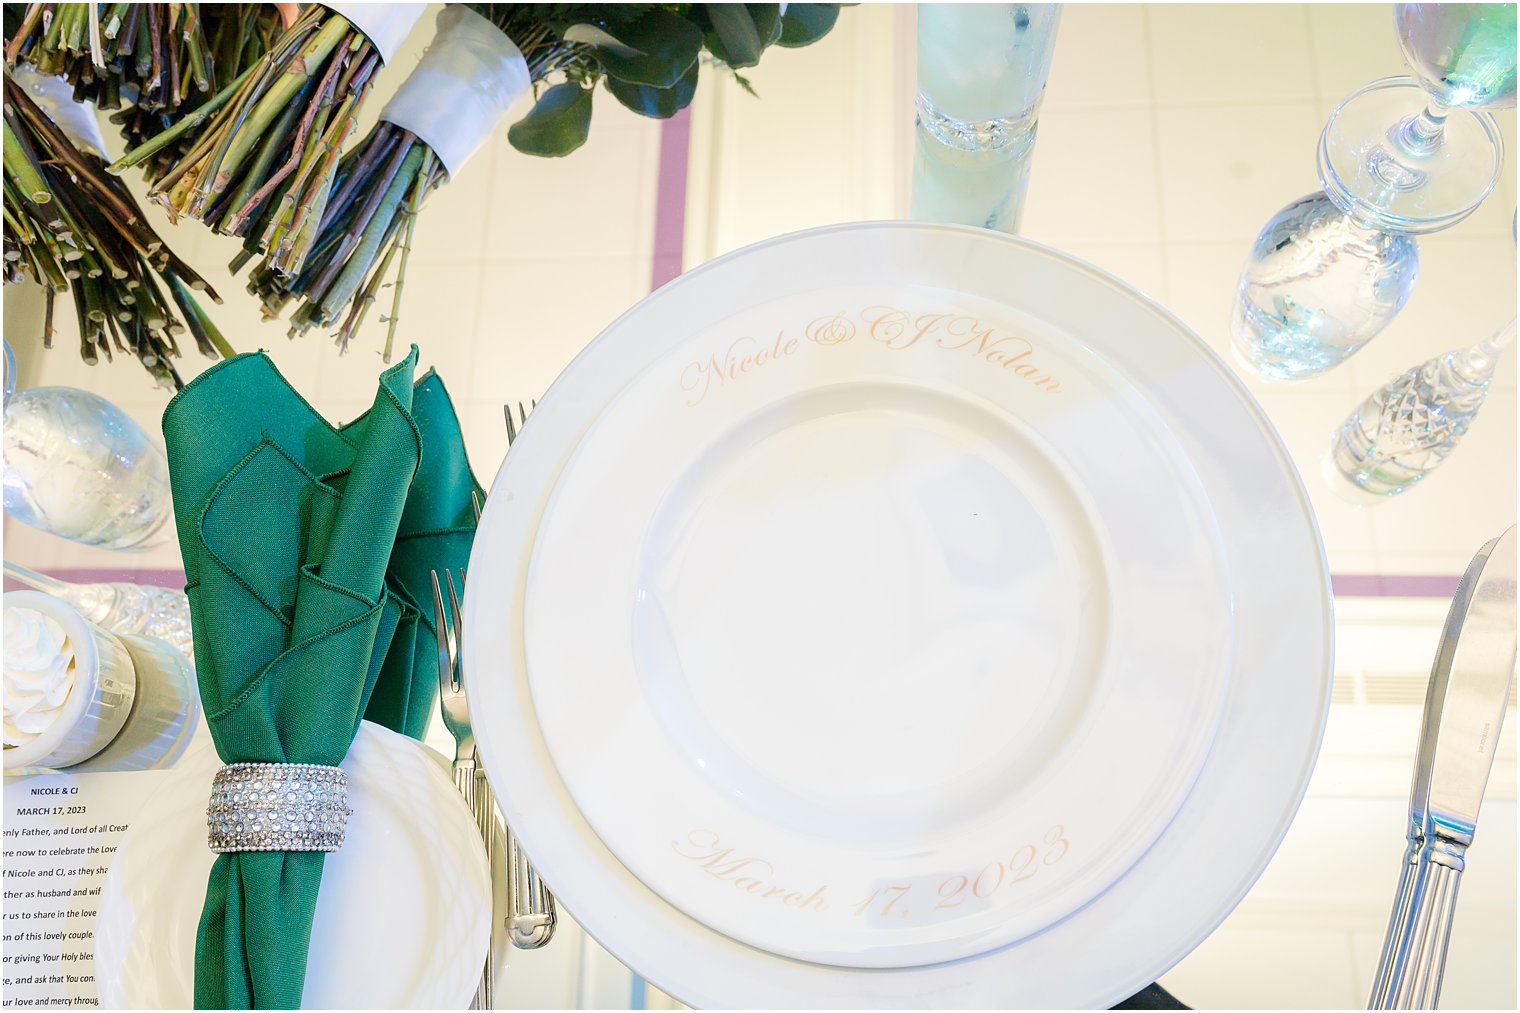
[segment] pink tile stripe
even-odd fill
[[[662,123],[660,137],[659,176],[656,197],[655,226],[651,287],[652,292],[682,273],[690,130],[690,111],[689,107]]]
[[[1455,576],[1423,575],[1334,574],[1331,578],[1333,594],[1338,597],[1450,598],[1455,594],[1460,577]],[[49,567],[44,572],[61,579],[76,583],[124,581],[178,588],[182,588],[185,582],[184,571],[177,569],[140,568],[125,565],[118,568],[65,568]],[[22,587],[8,578],[4,583],[7,590]]]
[[[1459,576],[1431,575],[1332,574],[1332,593],[1337,597],[1454,598],[1460,580]]]
[[[184,571],[179,569],[145,568],[125,564],[120,567],[106,568],[29,567],[50,576],[72,583],[125,582],[182,589],[186,582]],[[26,586],[6,576],[4,583],[5,590],[21,589]]]
[[[690,117],[688,108],[661,124],[659,163],[652,262],[651,289],[656,289],[678,276],[682,270],[690,136]],[[1449,598],[1455,594],[1458,576],[1418,575],[1336,574],[1331,577],[1333,594],[1338,597]],[[74,582],[126,581],[178,588],[186,583],[182,569],[150,569],[124,565],[118,568],[48,568],[45,573]],[[21,586],[7,578],[5,589]],[[7,535],[12,528],[7,517]]]

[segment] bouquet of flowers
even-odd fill
[[[289,322],[292,337],[311,328],[339,324],[337,343],[345,349],[395,269],[384,356],[389,361],[399,320],[407,257],[418,214],[428,194],[457,172],[503,118],[514,100],[532,88],[539,92],[529,113],[509,129],[509,140],[519,151],[538,156],[565,156],[582,145],[589,134],[593,90],[599,82],[625,106],[646,117],[668,118],[693,101],[701,57],[736,70],[755,65],[768,45],[799,47],[815,42],[832,28],[839,9],[829,4],[735,4],[453,4],[440,14],[434,44],[365,138],[337,164],[333,197],[324,209],[302,269],[291,273],[275,254],[251,240],[231,266],[235,272],[263,249],[263,256],[250,275],[249,290],[261,298],[266,319],[277,317],[291,302],[299,303]]]
[[[201,277],[170,250],[150,226],[125,185],[105,171],[103,146],[92,107],[74,102],[63,78],[37,76],[24,69],[5,76],[4,144],[4,259],[6,283],[30,279],[45,286],[46,298],[43,342],[52,347],[55,297],[66,293],[72,300],[78,320],[82,358],[93,365],[102,354],[111,360],[113,347],[135,357],[163,386],[183,386],[170,358],[180,353],[176,335],[188,329],[201,351],[213,359],[234,354],[193,295],[195,289],[221,301]]]

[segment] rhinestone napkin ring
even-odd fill
[[[218,853],[253,851],[337,851],[344,843],[347,819],[352,812],[347,803],[347,776],[341,768],[313,764],[237,763],[223,766],[215,775],[207,817],[209,849]]]

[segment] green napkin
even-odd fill
[[[436,708],[437,678],[437,646],[430,573],[433,569],[462,571],[467,565],[476,527],[471,492],[485,498],[470,469],[457,416],[441,379],[431,370],[414,386],[412,411],[423,440],[422,462],[407,498],[387,571],[386,586],[403,606],[393,645],[384,665],[364,718],[421,740]],[[345,435],[353,436],[366,423],[364,417],[342,428]]]
[[[440,382],[431,373],[413,390],[416,347],[404,362],[382,373],[373,407],[363,418],[339,430],[329,425],[294,391],[263,353],[238,356],[209,369],[170,401],[163,420],[179,539],[185,566],[201,697],[216,749],[224,761],[341,763],[382,679],[387,689],[376,708],[410,730],[424,726],[435,684],[436,661],[420,652],[433,633],[413,606],[423,545],[436,541],[461,562],[470,538],[460,531],[458,474],[463,473],[465,510],[472,487],[454,413]],[[210,877],[197,942],[195,999],[198,1008],[298,1008],[302,992],[311,925],[324,861],[321,852],[254,852],[219,855]],[[446,496],[433,496],[421,480],[446,474]],[[401,550],[396,538],[409,519],[409,534]]]

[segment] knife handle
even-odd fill
[[[476,764],[472,759],[454,760],[452,767],[452,772],[456,788],[460,793],[467,807],[473,816],[476,811]]]
[[[479,789],[484,786],[484,775],[472,758],[456,758],[451,768],[455,785],[472,816],[479,824]],[[489,944],[482,978],[468,1009],[489,1009],[491,1000],[490,988],[491,954]],[[487,847],[488,862],[490,852]],[[494,925],[494,913],[491,920]]]
[[[1461,874],[1465,866],[1466,844],[1436,835],[1421,841],[1412,841],[1382,956],[1369,1001],[1369,1009],[1437,1009]]]
[[[1370,990],[1366,1009],[1373,1010],[1389,1008],[1389,996],[1399,947],[1398,942],[1403,936],[1410,909],[1410,905],[1422,844],[1421,838],[1411,837],[1402,860],[1400,875],[1385,936],[1385,941]]]
[[[492,792],[484,769],[477,766],[474,772],[474,806],[476,819],[489,862],[494,850],[495,826],[495,810]],[[478,997],[481,1009],[494,1009],[494,963],[496,918],[493,913],[491,920],[491,930],[483,970],[482,981]]]
[[[535,949],[543,946],[553,937],[557,923],[557,912],[555,899],[519,845],[515,834],[504,824],[508,868],[510,912],[509,925],[513,946],[522,949]]]

